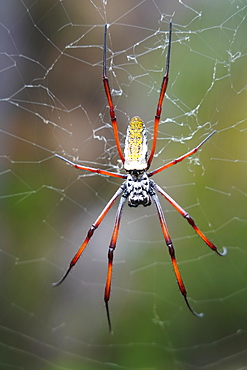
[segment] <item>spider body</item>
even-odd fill
[[[145,125],[139,117],[135,116],[130,120],[127,131],[125,143],[124,156],[124,168],[128,174],[126,180],[123,185],[125,190],[123,195],[128,198],[128,205],[131,207],[136,207],[139,205],[148,206],[151,204],[151,200],[149,192],[150,190],[150,182],[146,172],[147,166],[148,149],[146,129]]]
[[[179,288],[187,306],[192,313],[200,318],[204,315],[195,312],[190,305],[187,298],[187,293],[176,261],[175,252],[165,219],[164,214],[157,193],[161,194],[189,224],[206,244],[210,248],[219,255],[224,256],[227,251],[224,247],[223,252],[219,252],[217,248],[204,234],[198,227],[192,217],[174,200],[159,186],[150,178],[154,175],[182,161],[197,152],[200,148],[216,131],[211,132],[202,142],[193,149],[181,156],[152,171],[148,172],[154,156],[163,102],[168,82],[171,43],[172,27],[171,21],[170,26],[167,57],[165,72],[162,82],[154,122],[153,140],[150,154],[148,151],[146,129],[142,120],[136,116],[132,118],[128,126],[125,143],[124,155],[122,151],[119,139],[117,122],[106,71],[106,47],[107,25],[105,25],[104,42],[103,67],[103,83],[110,110],[110,116],[117,148],[119,156],[123,163],[124,168],[127,174],[122,174],[79,165],[61,156],[56,154],[57,157],[78,169],[88,171],[99,174],[123,179],[125,180],[106,205],[96,220],[90,228],[80,248],[72,259],[66,272],[58,282],[53,284],[54,287],[62,283],[78,260],[92,237],[95,231],[101,223],[117,199],[120,198],[108,251],[108,267],[105,288],[104,298],[109,328],[110,332],[112,331],[109,307],[114,252],[116,247],[123,207],[127,199],[129,207],[150,206],[152,202],[156,208],[161,228],[169,253]]]

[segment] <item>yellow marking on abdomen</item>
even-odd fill
[[[126,170],[144,170],[147,166],[146,162],[147,150],[147,143],[146,130],[145,126],[143,122],[138,116],[132,118],[129,124],[126,137],[124,155],[125,153],[125,162],[124,166]]]
[[[135,161],[139,159],[142,153],[143,141],[143,122],[138,118],[140,117],[133,117],[129,124],[129,140],[128,144],[129,148],[129,159]]]

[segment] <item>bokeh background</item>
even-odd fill
[[[0,137],[1,261],[0,368],[7,369],[243,369],[246,365],[246,304],[247,300],[246,211],[246,28],[246,1],[123,1],[36,1],[7,0],[0,3],[0,79]],[[228,255],[222,258],[213,253],[195,234],[192,228],[165,201],[161,200],[190,302],[196,311],[205,313],[205,319],[197,319],[189,312],[179,292],[154,207],[131,209],[125,206],[116,253],[110,306],[114,335],[108,333],[103,297],[107,265],[107,251],[115,216],[115,205],[95,234],[84,254],[65,282],[57,288],[52,288],[51,283],[59,279],[94,221],[121,181],[77,171],[53,156],[56,152],[86,165],[117,171],[120,167],[114,142],[102,82],[102,53],[104,24],[108,23],[108,73],[119,123],[120,139],[123,144],[128,118],[139,114],[147,124],[149,138],[152,139],[152,127],[164,66],[170,18],[173,22],[172,50],[169,85],[163,111],[156,156],[152,168],[157,167],[193,148],[214,129],[218,132],[205,144],[199,154],[157,175],[154,179],[195,218],[198,225],[219,248],[228,247]]]

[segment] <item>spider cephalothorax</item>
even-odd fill
[[[128,196],[128,205],[131,207],[136,207],[139,205],[147,206],[151,205],[150,190],[150,181],[148,177],[146,172],[141,172],[141,173],[137,171],[135,172],[133,171],[127,175],[127,179],[124,184],[125,184],[126,188],[126,196]]]
[[[172,24],[170,21],[170,26],[166,68],[162,83],[154,121],[154,129],[152,146],[149,156],[148,154],[146,130],[144,123],[139,117],[133,117],[129,123],[126,136],[124,154],[123,154],[120,143],[118,133],[118,129],[115,112],[106,71],[106,47],[107,25],[105,26],[104,41],[103,68],[103,82],[110,110],[110,114],[114,135],[119,156],[122,161],[127,174],[114,173],[109,171],[82,166],[74,163],[59,155],[55,155],[76,168],[104,175],[123,179],[125,180],[106,205],[103,210],[89,230],[85,239],[81,246],[71,261],[69,267],[61,279],[52,285],[56,286],[62,283],[72,268],[76,263],[96,230],[118,197],[120,198],[113,230],[108,252],[108,266],[104,297],[109,328],[111,332],[111,324],[109,308],[109,302],[111,287],[113,260],[114,251],[116,246],[123,207],[128,197],[128,205],[135,208],[139,205],[148,206],[153,202],[156,208],[164,238],[169,252],[179,288],[190,311],[195,315],[200,317],[204,314],[197,314],[191,307],[187,298],[187,293],[176,261],[174,248],[169,233],[162,208],[156,192],[160,193],[187,221],[189,224],[209,247],[219,255],[223,255],[227,252],[225,248],[221,254],[217,248],[202,232],[197,226],[191,216],[174,200],[160,187],[153,181],[150,177],[182,161],[186,158],[197,152],[200,147],[216,132],[214,131],[210,134],[196,147],[185,154],[150,172],[147,172],[152,162],[154,155],[156,146],[158,130],[163,101],[168,83],[170,52],[171,46]]]

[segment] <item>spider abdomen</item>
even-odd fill
[[[147,169],[147,155],[148,151],[146,130],[145,126],[143,122],[139,117],[135,116],[130,121],[128,126],[126,138],[125,143],[124,157],[125,157],[124,167],[126,171],[142,171]]]

